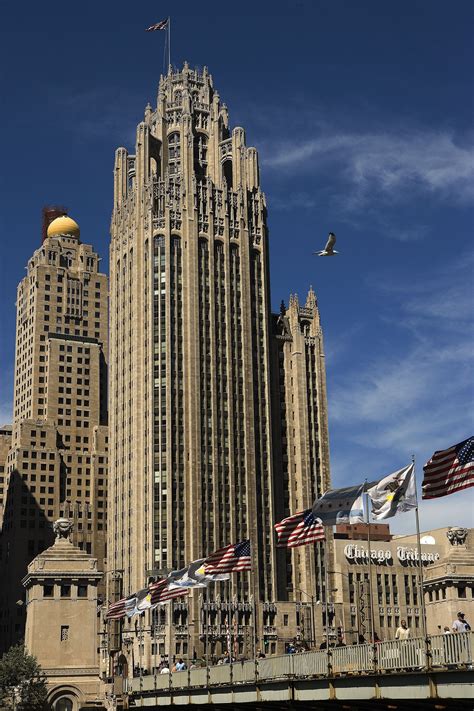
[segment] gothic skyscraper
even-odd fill
[[[280,463],[274,465],[272,410],[279,421],[287,416],[279,400],[272,406],[272,354],[280,326],[274,328],[270,306],[266,200],[261,190],[257,150],[246,145],[243,128],[230,128],[227,107],[221,100],[207,70],[191,70],[186,63],[181,71],[171,71],[160,82],[156,108],[147,105],[143,121],[137,127],[135,154],[123,148],[116,150],[110,256],[110,478],[108,524],[108,567],[121,575],[124,595],[144,587],[148,578],[182,566],[226,544],[250,538],[255,572],[236,576],[220,593],[238,600],[254,598],[261,602],[292,599],[292,568],[276,549],[273,528],[277,511],[288,513],[288,477]],[[316,320],[307,336],[321,336],[316,304],[304,323]],[[296,498],[302,506],[310,505],[316,486],[308,486]],[[323,387],[317,417],[325,418],[325,391]],[[299,429],[292,439],[307,437],[307,430]],[[315,425],[305,420],[301,428]]]

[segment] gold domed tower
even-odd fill
[[[80,229],[78,224],[70,217],[67,214],[54,218],[47,228],[47,237],[50,238],[60,236],[71,237],[79,240],[80,234]]]

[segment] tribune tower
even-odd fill
[[[156,108],[147,105],[143,121],[137,127],[135,154],[121,147],[116,151],[110,255],[110,479],[108,521],[108,569],[122,576],[123,595],[144,587],[150,575],[162,575],[231,542],[250,537],[256,575],[237,574],[219,594],[247,601],[253,593],[262,602],[291,597],[291,567],[274,549],[275,500],[285,486],[281,466],[273,467],[271,371],[273,332],[269,289],[268,238],[265,197],[260,188],[257,149],[247,146],[243,128],[230,129],[228,113],[206,68],[201,73],[185,64],[182,71],[171,70],[160,81]],[[310,505],[314,486],[298,496],[301,505]],[[281,512],[289,513],[290,497],[278,505]],[[326,416],[325,404],[316,416]],[[287,416],[278,410],[276,418]]]

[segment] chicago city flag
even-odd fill
[[[431,499],[445,496],[465,489],[474,486],[474,437],[471,437],[445,450],[436,451],[424,467],[424,478],[422,484],[422,499]]]
[[[374,485],[367,489],[368,496],[371,500],[371,510],[372,518],[377,521],[392,517],[398,513],[404,512],[412,509],[417,506],[416,490],[414,474],[414,463],[411,464],[397,471],[386,476]]]
[[[286,518],[274,525],[277,535],[277,547],[292,548],[316,542],[325,540],[325,536],[324,529],[319,519],[315,517],[311,509],[300,512]]]

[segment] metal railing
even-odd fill
[[[219,665],[166,674],[159,674],[126,680],[126,690],[130,693],[160,691],[198,687],[243,684],[274,680],[358,674],[362,675],[414,671],[429,671],[433,669],[472,669],[472,652],[474,644],[474,631],[456,634],[438,635],[427,638],[419,638],[381,642],[374,645],[365,644],[331,648],[327,650],[315,651]]]

